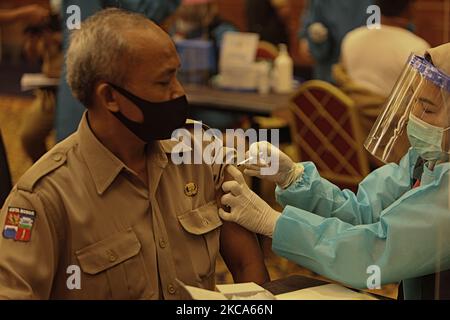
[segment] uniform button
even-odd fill
[[[160,247],[163,249],[166,247],[166,243],[164,239],[160,239],[159,242]]]
[[[118,257],[116,253],[114,251],[110,250],[108,250],[107,253],[108,258],[110,262],[114,262],[117,261]]]
[[[53,160],[57,162],[61,161],[62,157],[62,155],[60,154],[54,154],[52,157]]]
[[[176,287],[175,289],[174,285],[170,284],[168,286],[168,290],[169,294],[174,295],[176,292]]]

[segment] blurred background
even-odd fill
[[[417,27],[417,34],[424,38],[433,46],[449,41],[449,33],[445,34],[445,28],[448,28],[449,15],[446,11],[446,6],[448,6],[448,0],[417,0],[414,6],[413,14],[415,23]],[[245,0],[217,0],[220,16],[236,25],[240,31],[247,31],[247,21],[245,9]],[[289,33],[290,45],[294,59],[298,65],[302,65],[297,52],[298,35],[298,30],[301,23],[301,15],[307,4],[308,0],[289,0],[291,8],[287,22]],[[17,24],[6,26],[2,26],[2,46],[4,54],[15,53],[16,57],[20,53],[24,39],[22,32],[24,24]],[[45,0],[2,0],[0,3],[0,9],[12,8],[29,4],[39,4],[43,6],[49,7],[49,2]]]

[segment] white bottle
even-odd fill
[[[288,52],[287,46],[284,44],[280,44],[279,47],[280,52],[278,56],[274,62],[274,80],[273,84],[275,92],[280,94],[284,94],[292,92],[293,80],[293,61]]]

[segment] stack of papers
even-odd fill
[[[277,300],[271,293],[255,283],[247,283],[223,285],[217,285],[216,287],[217,291],[212,291],[198,288],[186,285],[180,281],[178,281],[183,292],[184,296],[194,300]]]
[[[189,286],[179,281],[181,289],[186,297],[193,300],[379,300],[370,295],[357,292],[336,284],[329,284],[300,290],[274,296],[269,291],[254,283],[248,283],[224,285],[216,285],[217,291],[212,291]]]
[[[221,46],[219,69],[220,73],[217,81],[220,88],[224,88],[238,90],[252,90],[256,89],[258,81],[258,72],[259,68],[255,61],[260,35],[253,33],[225,32]]]
[[[277,300],[379,300],[369,295],[364,293],[360,293],[339,285],[333,284],[326,284],[328,285],[319,286],[282,294],[276,296]]]

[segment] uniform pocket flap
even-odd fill
[[[209,203],[179,216],[178,215],[178,219],[180,223],[186,231],[190,233],[195,235],[199,235],[207,233],[219,227],[223,224],[219,216],[218,212],[217,203],[213,201]]]
[[[76,251],[76,255],[80,264],[81,268],[85,273],[93,275],[97,274],[137,255],[141,249],[141,245],[136,235],[133,230],[130,228],[122,232],[117,233],[112,236],[98,242]]]

